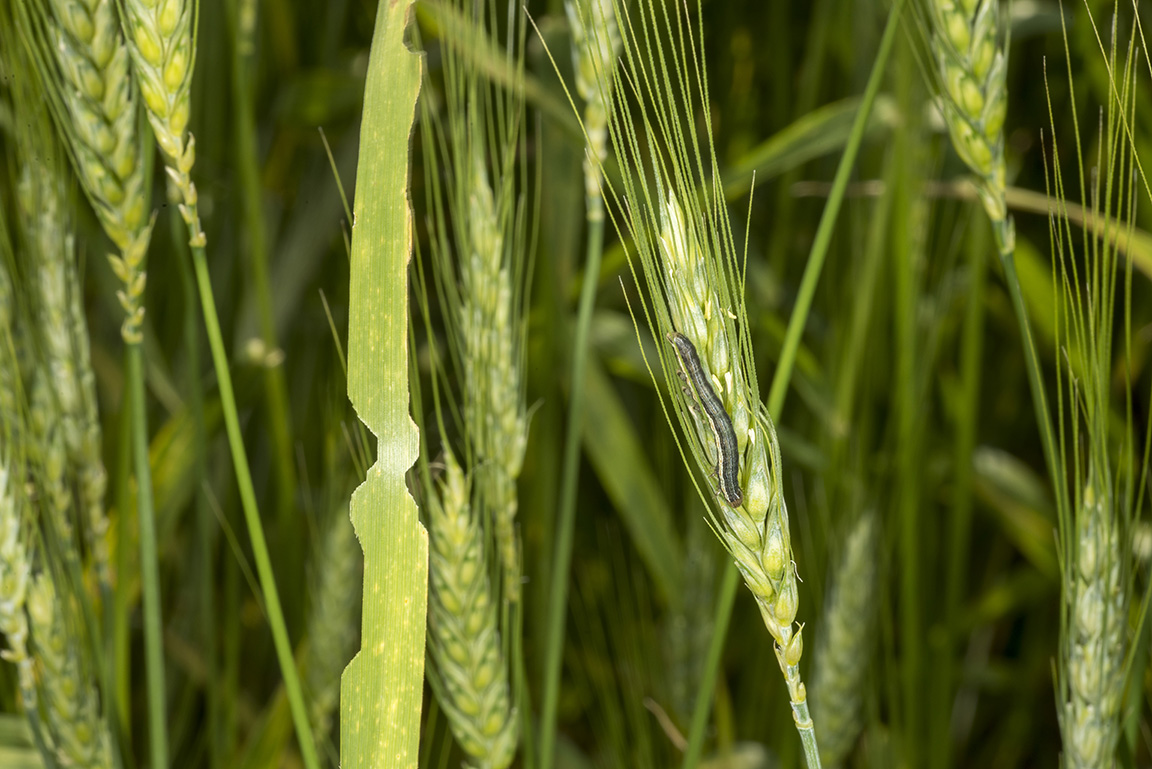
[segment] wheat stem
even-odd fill
[[[293,432],[284,366],[271,362],[283,356],[277,339],[268,268],[268,243],[257,141],[259,134],[254,113],[255,98],[252,92],[251,37],[256,20],[256,3],[230,0],[226,4],[231,64],[230,94],[234,115],[232,140],[238,178],[241,188],[248,257],[259,316],[259,337],[268,353],[263,373],[266,412],[271,434],[269,443],[272,448],[277,484],[277,505],[281,525],[291,525],[295,512],[297,480],[293,454]]]
[[[150,754],[153,767],[168,767],[168,746],[166,712],[166,694],[163,647],[163,630],[160,599],[160,581],[152,494],[144,395],[141,344],[130,344],[125,347],[125,361],[129,386],[128,398],[132,412],[131,439],[133,443],[133,458],[138,491],[138,517],[141,579],[145,644],[145,663],[149,718]]]
[[[319,769],[319,762],[298,673],[295,664],[266,540],[263,531],[250,470],[243,443],[234,391],[211,286],[203,243],[192,246],[193,262],[208,339],[218,382],[226,429],[241,500],[268,619],[304,764],[309,769]],[[193,212],[191,219],[198,223],[198,215]],[[200,229],[190,226],[190,233]]]

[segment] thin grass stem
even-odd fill
[[[160,601],[160,584],[153,499],[143,375],[142,349],[140,343],[129,343],[124,346],[131,413],[131,432],[133,460],[137,484],[137,503],[144,635],[150,763],[154,767],[169,767],[164,655],[163,646],[163,624]]]
[[[213,540],[212,533],[217,525],[203,483],[199,483],[195,491],[196,539],[200,559],[199,594],[202,651],[205,663],[205,711],[209,759],[212,766],[220,766],[223,759],[220,719],[221,707],[220,665],[217,639],[216,592],[214,577]],[[201,342],[197,312],[197,290],[187,243],[177,235],[182,224],[178,211],[171,209],[170,222],[177,252],[183,303],[183,330],[187,370],[196,374],[201,371]],[[199,376],[189,376],[188,405],[195,429],[195,478],[207,478],[207,436],[205,418],[203,385]]]
[[[203,241],[196,239],[196,233],[203,237],[195,205],[187,205],[188,230],[193,239],[191,251],[210,348],[219,386],[221,404],[242,504],[269,623],[290,707],[303,762],[307,769],[319,769],[319,761],[287,629],[263,530],[241,432],[233,387],[211,284]]]

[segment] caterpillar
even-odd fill
[[[727,504],[734,508],[743,505],[743,493],[739,480],[739,458],[737,438],[730,418],[702,367],[697,351],[689,339],[678,332],[672,331],[665,336],[671,343],[685,375],[690,382],[716,442],[717,452],[717,473],[720,495]]]

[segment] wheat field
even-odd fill
[[[1152,181],[1152,64],[1138,2],[954,0],[395,0],[0,0],[0,768],[497,769],[868,767],[1143,767],[1152,763],[1152,500]]]

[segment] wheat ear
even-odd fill
[[[1111,766],[1118,737],[1126,637],[1123,579],[1119,525],[1113,506],[1113,494],[1106,479],[1092,466],[1075,517],[1075,563],[1066,570],[1064,591],[1068,618],[1063,647],[1065,689],[1060,724],[1064,735],[1066,767],[1079,768]]]
[[[995,231],[1001,254],[1011,253],[1014,249],[1014,229],[1006,207],[1006,177],[1003,129],[1007,110],[1007,61],[999,38],[1001,31],[999,0],[929,0],[932,31],[931,44],[941,88],[941,106],[954,148],[977,177],[977,190]]]
[[[665,271],[663,279],[670,317],[676,329],[694,345],[703,368],[730,419],[736,438],[739,462],[738,482],[744,496],[738,508],[719,503],[720,515],[714,515],[714,527],[756,600],[766,627],[775,641],[775,652],[789,691],[794,719],[808,755],[815,759],[815,733],[799,668],[803,650],[802,629],[793,627],[799,604],[786,507],[782,490],[781,458],[773,420],[753,394],[743,367],[745,361],[729,336],[731,321],[715,290],[709,264],[696,241],[696,228],[686,226],[683,209],[671,193],[664,207],[659,245]],[[690,446],[702,470],[711,474],[717,467],[716,443],[705,418],[685,400],[677,400],[677,412],[692,439]]]
[[[513,283],[513,268],[499,214],[479,142],[473,142],[469,176],[464,186],[468,194],[468,251],[460,260],[461,299],[460,332],[463,342],[463,365],[465,380],[467,430],[480,463],[476,469],[484,490],[483,499],[494,520],[501,562],[504,568],[503,593],[510,602],[519,602],[521,591],[519,542],[515,524],[518,507],[516,482],[522,468],[527,439],[527,422],[523,402],[519,320]]]
[[[195,162],[195,140],[187,131],[190,114],[190,93],[196,53],[195,24],[198,4],[189,0],[119,0],[128,47],[133,64],[133,71],[155,138],[165,157],[167,173],[181,200],[180,211],[189,231],[192,248],[202,248],[207,244],[198,213],[198,194],[190,175]]]
[[[471,508],[471,484],[452,454],[445,454],[446,471],[428,502],[431,590],[429,594],[429,647],[436,666],[429,676],[459,743],[481,769],[505,769],[515,756],[519,733],[518,720],[511,704],[508,674],[497,625],[498,615],[487,572],[482,526]]]
[[[119,254],[108,257],[113,270],[124,286],[117,295],[126,315],[121,331],[126,343],[140,342],[145,281],[144,263],[151,234],[146,180],[145,141],[138,131],[138,94],[132,78],[129,52],[122,36],[114,0],[17,0],[23,27],[30,38],[46,96],[82,186],[106,233],[119,249]]]
[[[85,536],[99,582],[107,586],[109,578],[107,535],[108,524],[103,501],[107,483],[102,454],[102,443],[87,329],[81,304],[82,285],[78,275],[64,170],[56,163],[49,133],[37,137],[25,134],[26,161],[22,166],[17,198],[24,227],[29,276],[34,286],[36,327],[41,361],[36,369],[33,399],[35,434],[41,445],[46,483],[59,532],[67,541],[72,535],[70,469],[75,474],[85,521]],[[29,162],[34,156],[40,161],[34,166]]]
[[[843,553],[824,611],[821,637],[816,650],[812,703],[813,718],[821,724],[819,743],[822,761],[829,767],[839,767],[848,756],[862,728],[861,699],[870,651],[868,644],[875,621],[877,544],[875,514],[865,513],[856,524],[844,545]]]
[[[622,45],[613,0],[590,0],[590,5],[585,9],[574,0],[565,0],[565,9],[572,35],[572,51],[577,92],[585,102],[583,118],[587,152],[583,162],[586,199],[597,202],[589,206],[588,217],[603,220],[603,211],[601,189],[602,164],[607,157],[608,130],[607,119],[611,104],[611,90],[600,85],[611,81],[611,75],[617,63]]]
[[[52,397],[71,472],[75,474],[90,553],[100,584],[108,585],[109,577],[104,498],[107,482],[102,455],[102,441],[74,238],[70,224],[71,199],[66,168],[47,116],[53,114],[82,184],[107,232],[123,246],[130,238],[125,229],[142,221],[142,174],[135,130],[135,102],[124,103],[129,86],[126,51],[115,52],[115,7],[73,8],[65,26],[55,20],[71,6],[32,5],[20,0],[16,23],[30,45],[8,53],[8,65],[36,74],[13,91],[14,102],[24,116],[18,128],[20,171],[17,193],[29,277],[35,298],[33,314],[45,375],[51,379]]]

